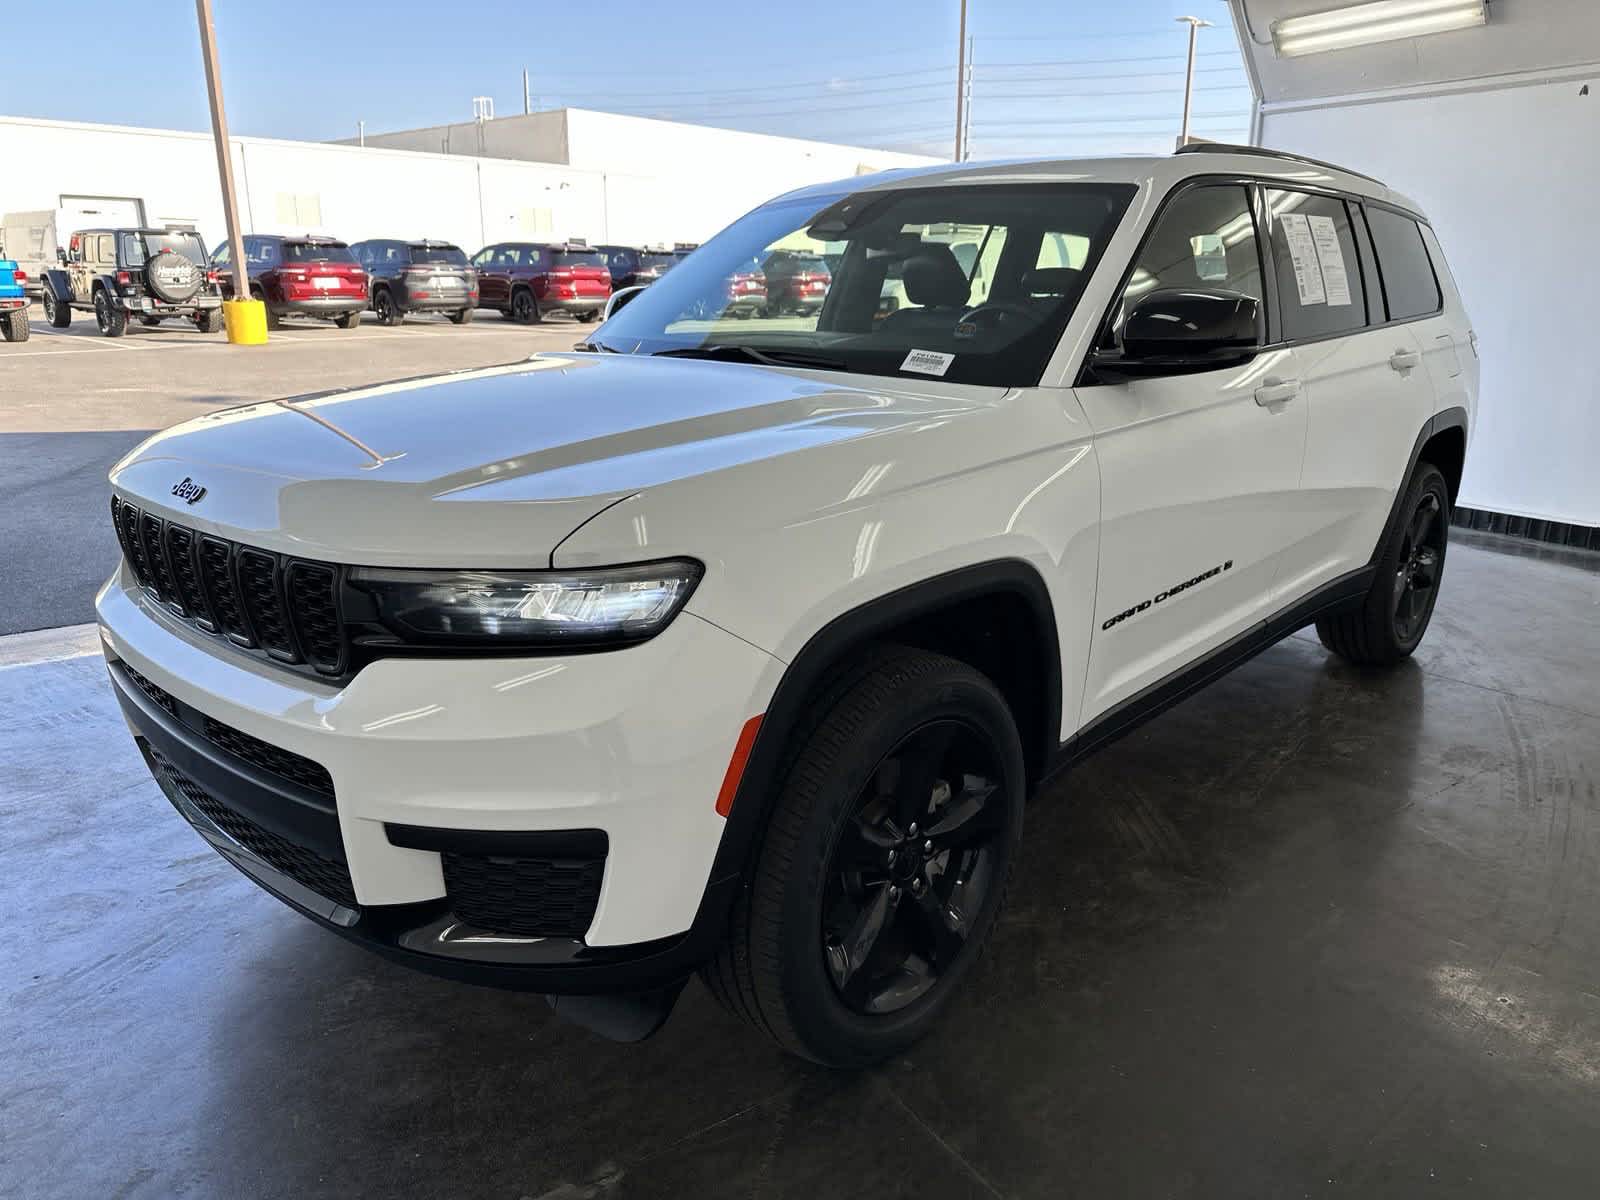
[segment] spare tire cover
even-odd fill
[[[203,274],[196,264],[182,254],[169,250],[163,250],[150,258],[146,263],[144,272],[148,289],[167,303],[180,303],[190,300],[199,291],[203,281]]]

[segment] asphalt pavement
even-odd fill
[[[152,330],[135,326],[123,339],[106,339],[80,314],[66,331],[52,329],[35,306],[31,340],[0,347],[0,635],[91,621],[93,594],[111,571],[118,552],[109,517],[108,470],[121,456],[155,431],[217,409],[344,386],[358,386],[438,371],[494,365],[517,360],[537,351],[568,348],[591,329],[561,318],[527,328],[483,312],[469,325],[456,327],[441,317],[414,317],[396,329],[367,324],[348,332],[322,322],[289,322],[262,347],[230,347],[220,334],[203,335],[186,322],[168,322]]]

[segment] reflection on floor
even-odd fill
[[[1518,557],[1485,537],[1455,544],[1435,625],[1414,662],[1386,675],[1340,666],[1305,634],[1291,639],[1071,773],[1030,809],[1026,848],[1005,920],[967,994],[938,1034],[896,1063],[853,1077],[789,1062],[720,1013],[695,983],[663,1034],[641,1047],[615,1047],[553,1020],[539,999],[456,986],[396,969],[310,925],[236,875],[172,814],[132,749],[94,656],[0,668],[0,866],[11,929],[1,945],[0,1194],[33,1197],[313,1196],[504,1197],[719,1196],[1236,1196],[1593,1195],[1600,1150],[1600,559],[1548,552]]]

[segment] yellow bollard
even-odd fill
[[[223,303],[223,319],[228,342],[237,345],[263,345],[268,341],[265,304],[261,301],[252,299],[248,300],[230,300]]]

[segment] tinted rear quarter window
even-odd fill
[[[1441,298],[1438,284],[1419,227],[1415,221],[1391,210],[1370,206],[1365,210],[1376,251],[1390,320],[1400,320],[1432,314],[1440,310]]]
[[[1266,193],[1271,219],[1271,245],[1278,283],[1284,337],[1290,340],[1318,338],[1356,330],[1366,326],[1366,300],[1349,208],[1341,198],[1269,188]]]

